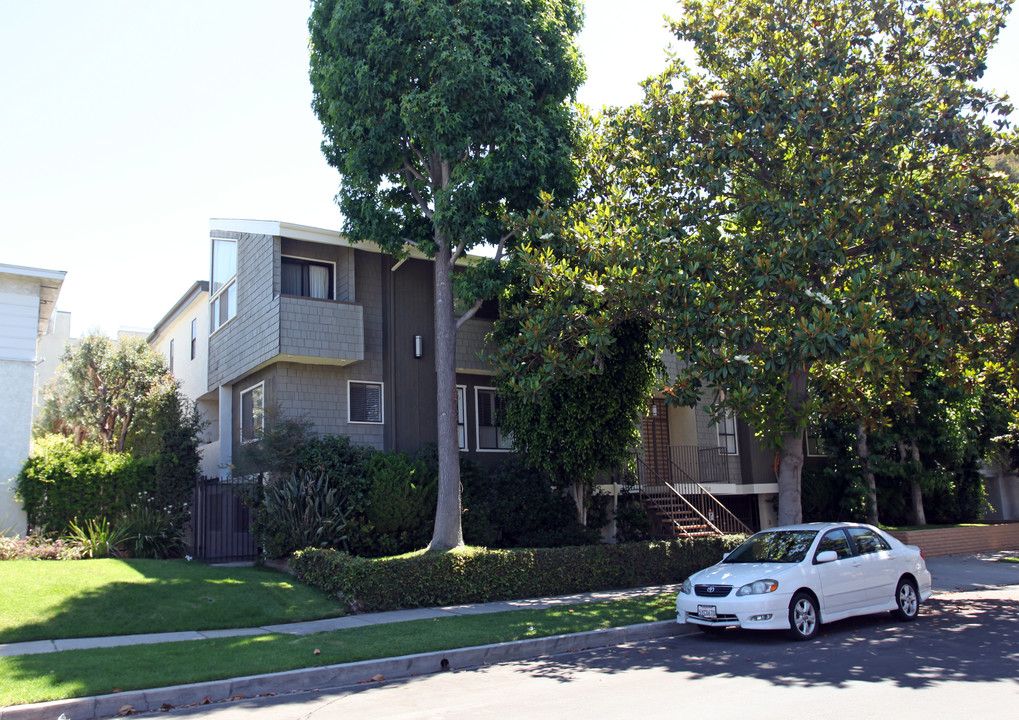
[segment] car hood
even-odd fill
[[[798,567],[798,563],[720,563],[693,574],[689,580],[694,584],[711,584],[739,586],[762,579],[777,579]]]

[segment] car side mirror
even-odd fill
[[[839,558],[835,550],[826,550],[818,553],[815,559],[815,563],[821,564],[835,561]]]

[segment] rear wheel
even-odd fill
[[[796,640],[809,640],[817,634],[820,625],[819,616],[819,610],[816,602],[808,593],[800,592],[793,596],[789,609],[790,635]]]
[[[896,601],[896,609],[894,612],[899,619],[905,621],[913,621],[918,615],[920,602],[918,592],[915,583],[911,580],[907,578],[901,578],[898,584],[895,597]]]

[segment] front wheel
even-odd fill
[[[790,635],[796,640],[805,641],[813,638],[820,628],[819,611],[816,601],[807,593],[799,592],[792,599],[789,610]]]
[[[915,583],[908,578],[904,578],[899,581],[896,591],[896,609],[894,612],[899,619],[905,621],[913,621],[918,615],[920,602],[918,592]]]

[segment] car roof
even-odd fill
[[[862,527],[866,528],[875,529],[870,526],[862,523],[848,522],[812,522],[766,528],[761,532],[789,531],[801,531],[806,530],[821,531],[836,528]]]

